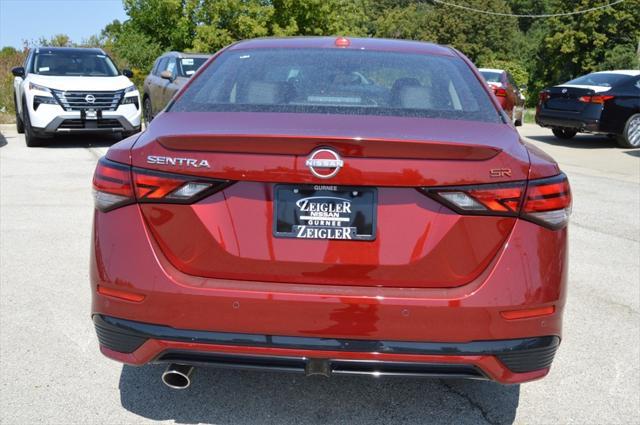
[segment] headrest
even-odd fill
[[[288,89],[287,83],[281,82],[274,82],[254,81],[249,83],[246,96],[246,103],[251,104],[264,104],[271,105],[284,103],[286,100]]]
[[[432,109],[433,105],[431,99],[431,91],[427,88],[422,86],[418,87],[407,86],[400,88],[399,93],[400,104],[403,108],[414,109]]]

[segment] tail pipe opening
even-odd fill
[[[165,385],[173,389],[185,389],[189,387],[191,383],[191,377],[195,368],[192,366],[177,364],[170,364],[166,369],[162,375],[162,380]]]

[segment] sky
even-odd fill
[[[109,23],[116,19],[122,21],[127,18],[123,8],[121,0],[0,0],[0,47],[11,46],[18,48],[22,47],[23,40],[36,41],[42,36],[48,38],[56,34],[68,34],[73,42],[80,42],[92,35],[96,35]]]

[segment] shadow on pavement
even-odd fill
[[[566,140],[564,139],[560,139],[551,134],[542,136],[538,135],[530,136],[525,136],[528,138],[537,141],[556,146],[562,146],[583,149],[619,149],[616,141],[605,136],[595,135],[586,135],[580,134],[571,139]]]
[[[631,156],[640,157],[640,149],[635,149],[633,150],[628,150],[624,151],[624,153]]]
[[[41,148],[52,148],[56,149],[61,148],[76,148],[99,147],[109,147],[121,140],[112,135],[104,135],[100,134],[96,135],[81,135],[73,135],[57,136],[53,138],[45,139],[45,144]]]
[[[263,424],[268,423],[324,424],[329,423],[392,423],[475,424],[481,423],[510,424],[514,421],[519,401],[520,385],[506,386],[490,382],[454,380],[353,377],[311,377],[282,373],[255,372],[208,368],[196,369],[192,386],[185,390],[170,390],[159,379],[165,366],[158,365],[135,367],[124,365],[122,371],[119,386],[122,406],[129,411],[144,418],[161,421],[173,420],[177,423]]]
[[[5,147],[3,146],[7,145],[7,141],[4,135],[0,133],[0,148]]]

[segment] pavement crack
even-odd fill
[[[474,400],[467,394],[453,387],[449,384],[444,379],[440,379],[441,383],[445,388],[447,392],[452,393],[465,400],[474,408],[479,411],[484,420],[489,424],[494,425],[501,425],[501,422],[492,420],[488,411],[479,403]]]
[[[95,147],[87,147],[87,149],[95,158],[96,159],[100,159],[103,155],[101,152],[96,150]]]

